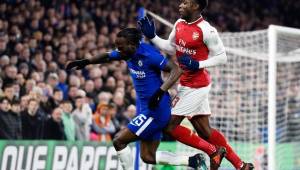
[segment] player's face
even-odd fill
[[[135,45],[131,43],[123,37],[117,37],[115,43],[116,46],[119,51],[120,51],[122,57],[123,56],[129,57],[132,56],[136,51],[136,47],[137,49],[136,45]]]
[[[193,0],[181,0],[179,7],[179,12],[181,16],[181,18],[186,20],[191,17],[192,13],[197,9],[197,5],[199,5]]]

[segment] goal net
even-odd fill
[[[278,29],[272,35],[266,30],[249,32],[233,33],[222,33],[221,37],[227,49],[228,60],[228,64],[210,69],[210,72],[213,78],[213,82],[210,99],[213,114],[211,120],[213,126],[221,130],[228,139],[243,160],[253,162],[257,170],[269,169],[272,167],[278,170],[291,170],[300,168],[300,62],[300,30],[296,33]],[[270,67],[270,57],[274,57],[274,63],[275,67],[273,71]],[[270,56],[270,46],[274,46],[276,51],[274,56]],[[274,43],[270,44],[270,36],[274,36],[278,38]],[[270,111],[271,104],[275,104],[274,111]],[[273,165],[269,165],[268,160],[273,160]],[[271,82],[272,76],[274,76],[275,81]],[[271,144],[273,139],[274,146]],[[269,96],[274,93],[273,97]],[[271,136],[273,132],[273,138]]]
[[[211,121],[212,127],[219,129],[226,137],[237,153],[244,161],[254,163],[256,170],[300,170],[300,30],[292,29],[284,27],[272,26],[272,30],[264,30],[248,32],[230,33],[220,33],[221,38],[226,48],[228,59],[228,64],[209,69],[212,79],[212,86],[210,94],[210,104],[212,112]],[[177,152],[192,154],[200,152],[199,151],[179,143],[177,143]],[[232,165],[226,160],[224,160],[220,169],[234,169]],[[158,21],[165,23],[169,23],[159,17]],[[158,18],[151,12],[152,17],[156,19]]]

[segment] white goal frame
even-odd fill
[[[268,61],[268,170],[275,170],[276,168],[276,86],[277,66],[277,61],[276,57],[277,49],[277,33],[284,33],[296,35],[300,35],[300,29],[291,28],[282,26],[270,25],[268,29],[268,35],[269,47],[268,56],[269,54]]]

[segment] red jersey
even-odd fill
[[[196,21],[192,23],[187,23],[187,22],[183,20],[179,20],[175,26],[175,32],[176,56],[179,57],[183,55],[185,53],[191,56],[194,60],[198,61],[202,61],[208,59],[209,50],[203,41],[203,32],[199,25],[199,23],[203,22],[203,18],[201,17]],[[211,80],[208,71],[204,68],[194,71],[184,70],[184,72],[180,78],[180,83],[181,85],[193,88],[197,88],[202,87],[209,85]]]
[[[217,32],[217,30],[201,17],[193,23],[188,23],[182,19],[177,20],[169,36],[168,40],[162,40],[157,36],[150,41],[154,42],[160,49],[164,50],[170,54],[174,54],[176,49],[176,56],[180,57],[185,53],[191,56],[193,60],[199,61],[200,65],[199,70],[195,71],[190,71],[184,68],[184,72],[180,78],[180,83],[181,85],[193,88],[199,88],[204,87],[209,85],[211,81],[208,71],[204,68],[208,67],[215,66],[219,64],[226,63],[227,58],[224,46]],[[208,57],[211,56],[211,58]]]

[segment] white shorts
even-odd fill
[[[210,107],[209,104],[208,96],[211,86],[211,85],[205,86],[207,87],[197,88],[192,88],[178,85],[178,92],[176,96],[174,98],[172,102],[172,115],[176,115],[183,116],[190,118],[197,115],[210,115],[211,113]]]

